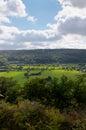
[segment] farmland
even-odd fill
[[[83,72],[69,68],[67,67],[70,65],[61,66],[63,65],[22,65],[22,67],[19,65],[15,64],[11,64],[10,66],[10,70],[6,72],[0,72],[0,77],[10,77],[10,78],[12,77],[13,79],[18,81],[18,83],[22,85],[26,80],[28,78],[33,78],[37,77],[46,78],[50,76],[50,77],[55,78],[53,77],[59,78],[63,75],[67,76],[67,77],[72,79],[76,79],[77,77],[78,76],[83,74]],[[72,67],[76,65],[71,65]],[[77,64],[76,66],[78,66]]]
[[[65,75],[69,78],[75,79],[79,75],[81,75],[86,72],[86,52],[85,50],[65,49],[50,49],[52,50],[46,49],[42,50],[20,50],[16,51],[18,50],[11,51],[13,50],[7,51],[0,51],[0,78],[1,76],[6,77],[12,77],[16,80],[22,85],[28,78],[33,78],[38,77],[45,78],[49,76],[53,77],[52,78],[56,77],[59,78],[63,75]]]

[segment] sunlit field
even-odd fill
[[[59,66],[55,66],[49,65],[50,66],[44,65],[36,66],[32,65],[34,66],[30,65],[26,65],[28,66],[23,66],[21,71],[20,69],[19,71],[17,70],[16,69],[11,71],[11,70],[7,72],[0,72],[0,77],[11,77],[18,81],[19,84],[23,84],[26,80],[28,78],[33,78],[37,77],[46,78],[49,76],[53,77],[51,78],[57,77],[55,78],[59,78],[63,75],[67,76],[67,77],[75,80],[77,77],[77,76],[82,74],[82,72],[75,70],[69,70],[65,69],[65,66],[64,68],[61,66],[57,67]],[[13,65],[13,68],[17,68],[19,66]],[[25,78],[25,73],[28,73],[28,76],[26,77]],[[39,73],[41,74],[36,74]]]

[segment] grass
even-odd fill
[[[25,71],[12,71],[8,72],[0,72],[0,77],[6,77],[10,78],[11,77],[15,79],[13,80],[17,80],[19,84],[21,84],[22,85],[25,81],[26,80],[24,76]]]
[[[62,75],[66,75],[68,78],[75,79],[78,77],[76,76],[83,74],[81,72],[74,70],[70,71],[64,70],[44,70],[40,76],[40,77],[45,78],[49,76],[50,76],[54,78],[55,77],[61,78]],[[32,76],[30,77],[34,77],[36,76]],[[37,77],[39,77],[38,75]]]
[[[62,69],[62,66],[58,66],[48,65],[26,65],[22,67],[24,68],[22,69],[27,69],[28,68],[32,69],[33,67],[33,70],[31,70],[27,73],[30,74],[35,73],[33,74],[40,72],[42,68],[43,69],[46,69],[47,67],[47,70],[43,70],[41,73],[41,75],[37,75],[36,77],[36,75],[28,77],[30,78],[39,77],[45,78],[49,76],[54,77],[60,78],[62,75],[66,75],[68,77],[72,79],[76,79],[77,76],[82,74],[83,73],[76,70],[66,70]],[[15,81],[16,80],[17,80],[21,86],[22,85],[23,85],[26,80],[25,75],[24,77],[24,73],[26,73],[26,70],[21,70],[23,71],[16,71],[4,72],[0,72],[0,77],[13,77]],[[18,66],[14,64],[13,67],[14,67]]]

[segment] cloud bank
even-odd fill
[[[48,23],[47,22],[46,28],[48,28],[49,29],[41,30],[34,30],[36,29],[30,30],[21,30],[14,26],[10,26],[11,21],[10,17],[19,17],[17,18],[26,17],[27,22],[36,22],[37,20],[38,19],[34,17],[36,16],[30,16],[26,11],[26,7],[22,0],[1,0],[0,3],[0,49],[25,49],[50,48],[71,48],[86,49],[86,0],[80,0],[82,1],[76,0],[56,0],[60,3],[61,9],[62,10],[58,11],[56,16],[54,16],[55,23],[54,24]],[[9,24],[9,26],[6,26],[5,22]]]

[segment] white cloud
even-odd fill
[[[0,14],[3,14],[5,16],[10,16],[23,17],[27,15],[25,10],[25,6],[22,1],[23,0],[5,0],[7,1],[1,0],[0,3]]]
[[[57,33],[58,33],[58,31],[59,23],[54,24],[48,23],[46,26],[53,30]]]
[[[53,30],[43,30],[45,31],[37,30],[27,30],[25,31],[20,31],[20,33],[16,35],[16,41],[19,42],[45,42],[50,41],[48,42],[53,41],[55,41],[57,39],[58,40],[60,38],[59,35],[57,37],[57,33]]]
[[[52,25],[47,25],[53,28],[57,28],[59,35],[62,36],[60,40],[58,41],[57,40],[57,44],[59,42],[59,47],[63,46],[63,48],[79,48],[83,49],[82,48],[86,49],[86,1],[84,0],[81,1],[77,0],[59,0],[60,3],[62,7],[62,10],[57,13],[57,14],[54,18],[57,22],[56,24]]]
[[[19,30],[15,27],[9,27],[0,25],[0,40],[13,40],[16,33],[17,35],[19,32]]]
[[[9,23],[10,21],[8,17],[10,16],[15,17],[13,16],[18,17],[23,17],[27,16],[26,9],[24,4],[22,0],[7,0],[3,1],[5,0],[0,0],[0,24],[1,22],[5,22]]]
[[[57,0],[61,3],[59,4],[62,4],[63,6],[70,5],[80,8],[86,8],[86,0]]]
[[[73,5],[77,7],[84,8],[86,8],[86,0],[70,0]]]
[[[27,15],[27,20],[31,22],[36,22],[37,20],[38,19],[33,16],[28,16],[28,14],[26,12],[26,8],[22,0],[4,0],[6,1],[2,0],[0,2],[0,23],[11,23],[9,16],[14,17],[26,17]]]
[[[50,30],[52,29],[41,31],[43,30],[28,30],[22,31],[18,29],[15,27],[10,27],[2,26],[1,24],[0,29],[0,49],[4,48],[5,49],[9,49],[8,47],[10,47],[10,49],[15,49],[25,48],[32,49],[32,47],[35,48],[44,48],[48,47],[49,48],[51,43],[56,41],[56,40],[60,39],[59,35],[54,31],[56,30]]]
[[[62,6],[62,10],[58,12],[56,16],[53,18],[57,21],[58,25],[57,28],[59,33],[61,34],[59,35],[63,35],[61,36],[71,34],[72,37],[72,34],[81,35],[86,35],[86,30],[85,32],[86,28],[86,8],[84,8],[85,6],[82,8],[79,7],[80,3],[78,0],[59,0],[59,1]],[[85,0],[82,0],[82,4],[85,4]],[[77,3],[77,7],[76,8],[75,3]],[[68,40],[71,41],[71,40],[72,39]]]
[[[65,8],[64,6],[62,10],[58,12],[58,14],[54,17],[57,22],[60,21],[60,22],[64,22],[68,19],[76,17],[79,17],[83,19],[86,18],[86,8],[83,9],[75,8],[71,6],[66,6]]]
[[[65,21],[64,23],[60,24],[60,26],[58,28],[61,34],[65,35],[68,34],[75,34],[82,35],[86,35],[86,19],[82,19],[78,17],[73,17],[75,18],[71,18]]]
[[[71,48],[76,49],[74,48],[82,49],[86,49],[86,1],[84,0],[82,0],[82,5],[81,2],[78,1],[80,0],[59,0],[60,3],[62,7],[62,11],[61,9],[54,18],[55,19],[57,23],[55,24],[48,24],[46,25],[52,29],[57,30],[59,36],[60,34],[61,38],[61,39],[56,40],[53,46],[51,47],[62,48]]]
[[[74,34],[73,35],[69,34],[65,35],[61,38],[63,39],[61,39],[56,43],[58,43],[60,48],[66,48],[79,49],[86,49],[86,43],[85,45],[86,41],[86,36],[82,36]],[[82,41],[82,39],[83,39],[83,40]],[[59,43],[60,43],[60,44],[59,45]]]
[[[27,20],[31,22],[36,22],[37,20],[38,19],[33,16],[29,16],[28,15]]]
[[[10,23],[11,22],[10,19],[4,16],[1,16],[0,14],[0,23],[3,23],[1,22],[6,23]]]

